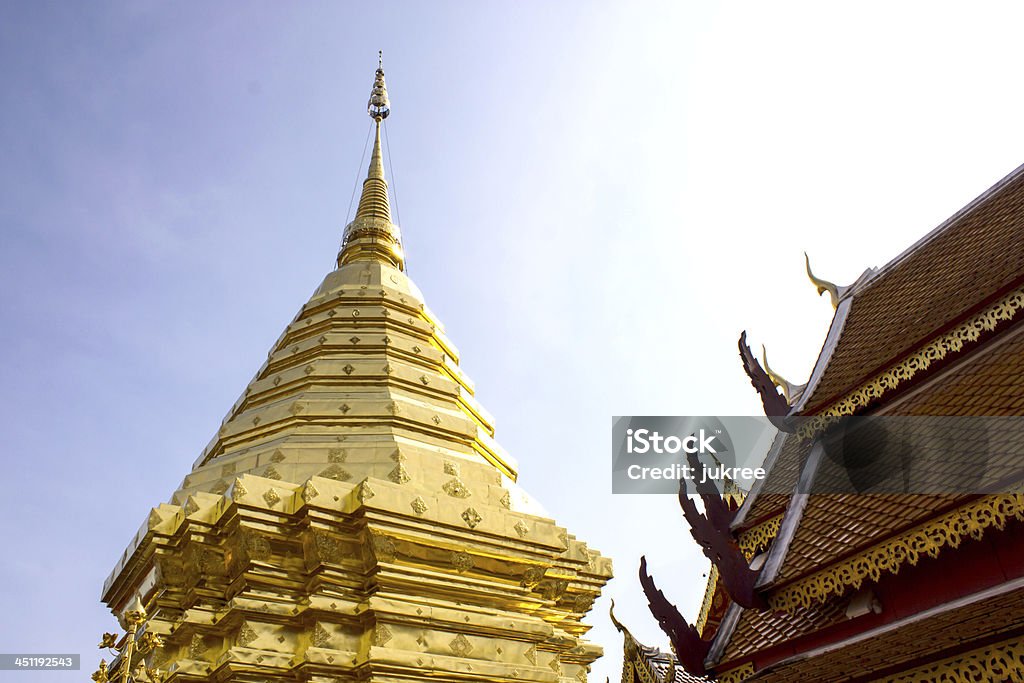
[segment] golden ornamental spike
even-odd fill
[[[794,393],[794,386],[784,378],[773,371],[768,364],[766,350],[762,344],[762,363],[766,373],[774,385],[781,389],[787,403],[791,404],[791,399]]]
[[[391,113],[382,64],[382,54],[379,52],[379,63],[367,108],[368,115],[375,121],[375,135],[368,169],[353,221],[346,226],[337,262],[338,267],[359,260],[382,260],[404,271],[404,255],[401,243],[400,229],[392,222],[388,187],[384,171],[384,157],[381,136],[382,121]]]
[[[817,289],[819,296],[828,290],[830,297],[832,306],[835,310],[838,306],[840,294],[839,289],[834,283],[818,278],[812,272],[807,253],[804,252],[805,257],[806,271],[810,281],[814,284]]]
[[[375,73],[375,78],[367,108],[368,114],[378,123],[387,117],[390,112],[389,103],[385,81],[384,72],[382,64],[382,51],[379,51],[379,62],[378,67]]]

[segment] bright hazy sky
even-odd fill
[[[0,5],[0,342],[4,363],[0,581],[0,652],[82,652],[83,673],[20,675],[19,680],[79,680],[95,667],[99,634],[115,624],[97,598],[104,579],[152,505],[167,500],[281,331],[333,264],[369,122],[364,112],[378,49],[383,49],[393,113],[387,123],[411,274],[459,347],[482,403],[498,417],[498,440],[521,462],[521,482],[562,525],[614,559],[617,573],[589,618],[606,653],[592,680],[617,679],[622,641],[607,619],[608,596],[617,598],[619,616],[647,643],[665,644],[634,578],[639,555],[646,552],[655,576],[688,617],[698,610],[706,568],[672,498],[611,496],[609,431],[614,414],[755,414],[761,409],[734,350],[739,331],[768,346],[774,367],[796,383],[806,380],[832,314],[802,273],[805,248],[820,275],[846,285],[869,266],[881,266],[1024,160],[1020,47],[1023,6],[1014,3],[630,2],[299,3],[11,2]]]

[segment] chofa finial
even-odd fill
[[[771,369],[767,360],[766,348],[762,344],[762,362],[766,373],[774,385],[779,388],[782,392],[787,404],[792,405],[794,397],[798,392],[799,388],[794,385]]]
[[[806,252],[804,252],[805,257],[806,269],[807,274],[810,280],[815,286],[819,295],[825,292],[829,292],[831,303],[834,309],[838,307],[840,295],[839,288],[833,283],[816,277],[813,273],[809,262],[809,258]]]

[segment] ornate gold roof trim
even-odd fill
[[[817,415],[815,419],[809,420],[798,431],[801,438],[807,438],[837,418],[853,414],[860,408],[864,407],[949,355],[959,353],[966,344],[976,342],[983,333],[993,331],[999,324],[1013,319],[1024,307],[1024,285],[1014,290],[990,306],[948,332],[935,337],[911,355],[877,375],[869,381],[843,398],[831,404]]]
[[[957,683],[984,680],[1024,680],[1024,635],[922,666],[895,676],[876,679],[876,683],[942,683],[953,682]]]
[[[988,528],[1002,529],[1010,519],[1024,520],[1024,493],[1012,493],[984,497],[913,528],[897,536],[865,550],[847,559],[781,588],[767,597],[772,610],[785,611],[808,607],[844,593],[848,588],[858,589],[866,578],[876,582],[883,573],[897,573],[904,564],[916,565],[923,556],[934,558],[946,547],[956,548],[969,537],[978,541]]]
[[[694,625],[698,633],[704,638],[704,633],[711,607],[713,603],[715,594],[717,591],[719,579],[719,573],[717,567],[713,563],[709,572],[701,607]]]
[[[718,674],[716,680],[720,683],[739,683],[746,680],[755,674],[754,664],[749,662],[740,666]]]
[[[622,683],[675,683],[677,658],[671,653],[661,653],[658,649],[645,646],[634,638],[631,632],[614,615],[615,604],[613,599],[608,612],[613,625],[623,634],[624,641]],[[667,661],[667,668],[663,677],[654,670],[647,659],[652,656],[664,657]]]
[[[784,515],[781,513],[739,534],[738,544],[741,551],[748,560],[752,559],[757,553],[767,548],[779,531]],[[699,633],[704,636],[704,631],[716,591],[719,575],[717,567],[712,565],[708,578],[704,596],[695,626]]]
[[[784,517],[784,513],[780,513],[773,517],[740,533],[738,540],[740,549],[748,559],[753,557],[757,552],[766,548],[777,535]]]

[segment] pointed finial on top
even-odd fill
[[[384,172],[384,157],[381,136],[382,122],[390,113],[382,63],[382,52],[378,52],[379,63],[367,109],[368,113],[374,121],[375,134],[369,165],[354,219],[346,226],[341,249],[337,261],[338,267],[358,260],[374,260],[386,262],[400,270],[404,270],[404,258],[399,227],[392,223],[387,181]]]
[[[389,104],[382,63],[382,50],[378,54],[379,60],[378,67],[375,73],[375,79],[372,88],[367,110],[369,115],[378,123],[387,117],[390,113]]]
[[[833,283],[816,277],[813,273],[810,266],[808,254],[804,252],[805,257],[806,271],[810,280],[815,286],[819,295],[825,292],[829,292],[831,303],[834,309],[838,307],[840,292],[838,287]]]

